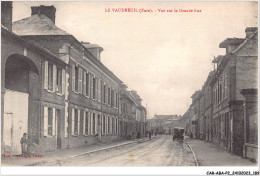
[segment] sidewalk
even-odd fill
[[[253,163],[248,160],[238,156],[228,153],[228,151],[212,143],[203,141],[196,139],[186,139],[186,140],[193,150],[194,153],[197,159],[199,166],[257,166],[257,163]]]
[[[96,152],[113,148],[120,147],[131,144],[142,142],[143,142],[150,139],[147,138],[143,138],[135,141],[121,141],[105,143],[100,143],[92,145],[84,146],[73,148],[67,149],[63,149],[47,152],[46,152],[44,156],[40,157],[36,157],[32,156],[30,158],[12,157],[1,158],[2,167],[3,166],[27,166],[48,165],[48,163],[56,162],[58,161],[67,159],[82,155]]]

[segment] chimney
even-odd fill
[[[40,6],[35,6],[31,7],[31,15],[38,14],[40,15],[41,14],[46,16],[47,17],[55,24],[55,17],[56,9],[53,5],[51,6],[46,6],[42,5]]]
[[[1,24],[6,27],[11,31],[12,31],[12,7],[13,9],[12,5],[12,1],[2,1],[1,4]]]
[[[246,38],[250,37],[254,32],[258,30],[258,28],[256,27],[248,27],[245,29],[246,37]]]

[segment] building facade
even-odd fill
[[[124,121],[129,118],[122,115],[122,105],[120,97],[124,91],[123,82],[106,67],[101,61],[101,54],[103,48],[95,44],[91,44],[87,42],[80,42],[72,35],[55,26],[56,7],[52,6],[44,6],[32,7],[32,12],[30,17],[12,23],[10,19],[12,15],[12,2],[1,3],[5,10],[2,14],[2,59],[2,117],[2,145],[2,149],[6,152],[20,154],[20,140],[24,132],[28,133],[32,142],[37,144],[45,151],[83,146],[101,142],[113,141],[122,139],[122,134],[124,134]],[[131,114],[129,121],[133,122],[134,126],[138,131],[142,137],[145,131],[144,124],[146,117],[146,110],[141,104],[141,97],[137,98],[128,93],[130,105],[125,113],[127,115]],[[15,145],[13,145],[13,136],[10,136],[13,129],[17,131],[17,139],[15,139]]]

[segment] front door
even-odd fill
[[[7,90],[4,96],[4,118],[3,133],[4,151],[11,154],[16,155],[21,154],[21,146],[20,141],[23,135],[23,133],[28,133],[28,99],[29,95],[26,93],[19,92],[15,91]]]

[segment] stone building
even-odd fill
[[[64,114],[61,115],[61,120],[57,122],[61,127],[59,128],[60,140],[56,140],[59,136],[54,135],[54,140],[51,142],[49,134],[43,135],[42,141],[45,141],[46,146],[54,146],[48,150],[53,150],[57,148],[68,148],[91,144],[101,141],[109,141],[118,140],[119,108],[119,91],[122,81],[109,70],[106,66],[102,64],[100,54],[104,50],[100,46],[91,44],[87,42],[80,42],[72,35],[58,28],[55,24],[55,14],[56,10],[54,6],[40,6],[38,7],[32,7],[32,14],[30,17],[17,21],[13,23],[13,31],[24,39],[34,42],[49,50],[55,55],[68,65],[68,69],[65,80],[66,89],[65,94],[65,102]],[[48,116],[51,104],[47,103],[42,108],[43,112],[42,117]],[[49,72],[50,62],[45,62],[43,67],[45,71],[45,76]],[[45,92],[52,95],[59,89],[51,91],[49,87],[46,87]],[[53,76],[59,71],[53,66],[54,69]],[[43,124],[48,123],[44,119]],[[58,78],[54,77],[55,81]]]
[[[257,28],[246,28],[246,38],[229,38],[222,42],[219,46],[226,49],[226,56],[216,57],[217,67],[216,72],[213,79],[211,80],[210,85],[212,86],[213,98],[213,142],[218,144],[223,147],[228,149],[234,153],[242,156],[243,152],[244,139],[243,108],[243,97],[240,93],[241,89],[257,88],[257,58],[258,54],[257,52],[258,44],[257,37],[258,35]]]
[[[46,150],[51,150],[55,148],[62,148],[59,142],[61,135],[60,131],[64,126],[64,118],[65,102],[66,92],[65,75],[69,73],[68,64],[66,63],[57,56],[45,48],[16,35],[12,30],[12,2],[2,2],[2,13],[1,40],[1,89],[2,96],[1,100],[2,104],[1,108],[2,116],[1,122],[2,136],[1,134],[2,153],[20,154],[21,152],[20,140],[25,132],[28,134],[31,141],[42,146]]]
[[[243,107],[244,105],[244,139],[245,143],[243,147],[243,157],[248,158],[256,162],[258,161],[258,114],[257,105],[258,100],[257,95],[257,89],[241,89],[241,94],[245,97]]]

